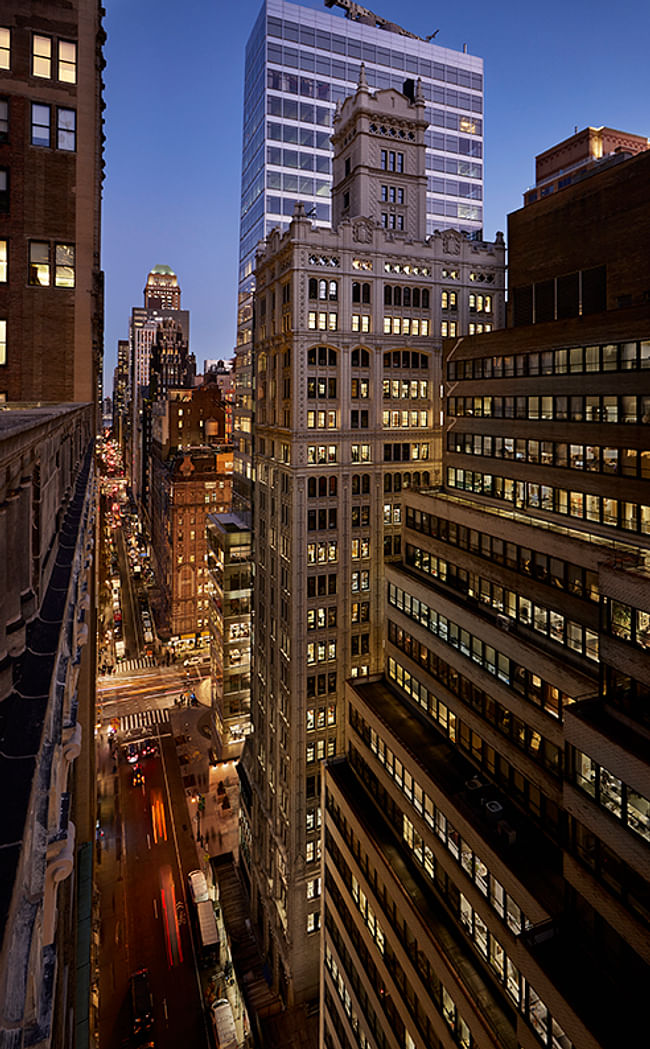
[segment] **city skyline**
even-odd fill
[[[106,87],[107,176],[104,191],[103,263],[106,279],[105,393],[111,394],[118,339],[126,337],[131,306],[139,304],[147,273],[156,264],[168,264],[178,274],[185,302],[192,315],[192,350],[198,359],[230,357],[234,348],[239,227],[241,128],[245,43],[262,4],[249,0],[222,13],[192,1],[182,24],[173,17],[170,2],[140,4],[136,9],[118,0],[107,10]],[[616,36],[626,47],[606,53],[602,41],[611,39],[611,7],[603,2],[561,8],[562,33],[555,28],[561,7],[554,3],[543,26],[512,5],[489,10],[475,3],[466,4],[462,14],[430,12],[420,0],[405,0],[399,5],[382,0],[372,10],[425,37],[439,28],[435,43],[479,55],[485,61],[485,239],[505,228],[505,214],[521,206],[523,191],[534,183],[534,156],[584,126],[603,124],[640,134],[649,133],[646,108],[648,72],[643,59],[643,33],[637,5],[624,3],[617,8]],[[324,11],[322,0],[302,0],[305,7]]]

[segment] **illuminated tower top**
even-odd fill
[[[144,291],[144,308],[163,309],[180,309],[181,299],[181,291],[176,274],[168,265],[156,265],[148,275]]]

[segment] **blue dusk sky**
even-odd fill
[[[156,264],[169,264],[179,276],[183,307],[190,310],[191,345],[200,371],[206,358],[231,358],[235,336],[244,56],[246,41],[262,4],[256,0],[105,0],[108,40],[105,48],[106,156],[103,214],[103,266],[105,273],[105,394],[111,394],[118,339],[127,337],[130,307],[142,304],[142,292],[149,270]],[[493,240],[496,230],[506,230],[506,215],[521,205],[523,191],[534,183],[534,156],[588,125],[602,125],[650,136],[650,65],[647,54],[650,31],[650,6],[642,0],[550,0],[539,6],[509,0],[435,4],[421,0],[366,0],[365,6],[422,37],[439,30],[435,43],[482,57],[485,64],[485,171],[484,238]],[[323,0],[303,0],[303,6],[325,10]]]

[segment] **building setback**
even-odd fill
[[[103,343],[103,274],[100,267],[100,213],[103,161],[101,51],[104,38],[99,0],[78,0],[55,9],[27,0],[6,0],[0,13],[0,401],[100,402]]]
[[[252,807],[241,818],[253,910],[278,988],[289,1003],[316,997],[318,985],[318,932],[320,912],[320,760],[342,752],[344,680],[378,673],[382,665],[384,559],[399,558],[404,492],[440,480],[440,330],[465,330],[469,320],[490,326],[504,322],[502,236],[496,244],[473,241],[455,230],[426,236],[425,102],[415,87],[410,97],[391,89],[371,95],[362,68],[359,89],[340,108],[334,130],[334,229],[316,229],[299,203],[287,234],[274,230],[257,256],[255,359],[254,613],[251,735],[245,747],[242,773],[252,784]],[[382,212],[396,217],[395,223],[382,223]]]
[[[386,567],[386,659],[383,677],[346,684],[346,758],[328,764],[324,778],[324,870],[321,1045],[346,1045],[609,1049],[646,1040],[649,973],[650,789],[650,571],[650,498],[647,426],[650,413],[650,312],[647,296],[650,152],[593,166],[588,176],[509,216],[511,329],[444,344],[445,436],[443,487],[405,494],[402,560]]]

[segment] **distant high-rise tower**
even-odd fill
[[[148,484],[146,474],[147,457],[143,452],[143,444],[148,443],[148,434],[142,430],[142,410],[143,398],[149,396],[150,368],[153,348],[160,324],[166,320],[174,321],[183,342],[189,347],[189,312],[181,309],[181,291],[176,274],[167,265],[157,265],[149,273],[144,290],[144,306],[132,308],[129,325],[130,385],[127,468],[137,501],[145,500]]]
[[[99,0],[75,0],[65,5],[4,0],[0,10],[0,401],[95,402],[99,407],[103,344],[103,276],[100,265],[100,215],[103,162],[101,52],[104,35]]]
[[[159,265],[154,267],[148,276],[144,291],[144,304],[146,309],[171,309],[176,310],[180,309],[181,297],[181,291],[176,274],[167,265]]]
[[[455,228],[473,235],[483,226],[483,59],[440,46],[365,11],[363,20],[352,20],[355,12],[348,10],[348,18],[278,0],[265,0],[246,46],[240,240],[240,288],[251,284],[256,244],[275,226],[286,228],[298,199],[318,224],[328,225],[331,221],[332,147],[330,139],[335,107],[356,88],[363,60],[370,89],[396,88],[401,91],[405,78],[421,79],[425,103],[426,187],[427,234],[437,229]],[[350,9],[358,5],[336,2],[338,6]]]

